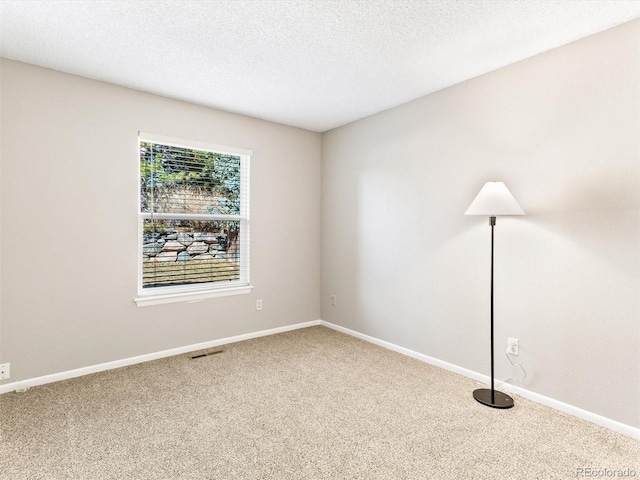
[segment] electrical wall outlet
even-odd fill
[[[508,338],[506,353],[514,355],[519,355],[519,346],[518,339],[512,338]]]
[[[6,363],[4,364],[0,364],[0,380],[7,379],[11,378],[10,377],[10,363]]]
[[[332,306],[336,306],[337,305],[337,301],[336,296],[337,295],[333,294],[331,296],[331,304]]]
[[[256,309],[257,311],[261,311],[263,308],[263,303],[262,299],[260,299],[256,301]]]

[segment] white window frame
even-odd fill
[[[225,154],[240,156],[240,215],[179,214],[169,213],[153,213],[141,212],[140,195],[138,190],[138,232],[137,236],[138,250],[138,296],[134,299],[138,307],[179,302],[194,302],[216,297],[251,293],[250,275],[249,228],[250,230],[249,201],[250,191],[249,179],[250,159],[253,154],[253,150],[224,146],[148,133],[139,132],[138,139],[138,157],[140,142],[146,142]],[[190,285],[183,285],[143,288],[142,284],[143,254],[143,228],[144,220],[149,218],[160,219],[182,219],[189,220],[220,221],[231,220],[240,222],[239,246],[240,250],[240,279],[224,282],[212,282]]]

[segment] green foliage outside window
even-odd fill
[[[140,142],[140,195],[142,212],[202,213],[216,215],[240,215],[240,156],[145,142]],[[238,226],[236,222],[216,222],[215,226],[233,231]]]

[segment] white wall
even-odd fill
[[[323,254],[322,319],[480,373],[489,374],[489,277],[490,231],[487,218],[462,215],[485,181],[504,180],[528,216],[498,218],[496,229],[496,375],[498,379],[518,376],[503,354],[508,336],[520,339],[520,361],[527,371],[526,389],[636,427],[640,426],[640,21],[635,21],[324,134],[322,141]],[[337,294],[337,306],[330,306],[330,294]]]
[[[319,134],[218,111],[2,59],[1,86],[2,118],[1,143],[2,293],[0,342],[1,362],[11,362],[11,382],[163,350],[313,320],[320,319],[320,165],[321,143]],[[251,281],[255,290],[250,294],[202,301],[138,308],[133,300],[137,292],[137,259],[138,130],[254,150],[251,168]],[[64,240],[33,251],[50,233]],[[257,313],[254,302],[261,297],[265,309]]]

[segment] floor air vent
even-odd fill
[[[215,351],[206,352],[194,355],[189,358],[194,359],[202,358],[208,356],[220,354],[224,352],[224,350],[213,350]]]

